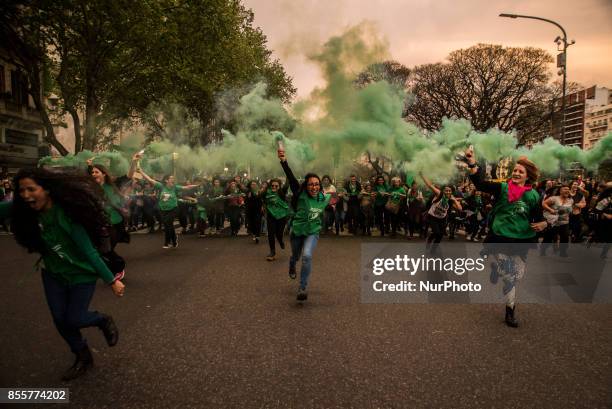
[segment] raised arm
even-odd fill
[[[159,183],[159,182],[149,176],[141,169],[139,169],[139,171],[145,180],[155,186],[155,185]]]
[[[476,189],[493,195],[498,198],[501,192],[501,183],[495,182],[485,181],[484,176],[484,172],[477,162],[474,154],[473,149],[469,148],[465,151],[465,155],[467,162],[468,166],[468,170],[470,181],[475,184]]]
[[[142,157],[142,153],[138,152],[137,153],[133,155],[129,170],[128,169],[127,178],[132,179],[137,168],[138,162]]]
[[[440,189],[439,189],[425,176],[421,173],[420,174],[420,175],[424,182],[427,187],[437,196],[440,194]]]
[[[297,179],[294,175],[287,162],[284,150],[278,149],[278,156],[281,162],[281,165],[286,175],[288,183],[295,197],[299,194],[300,187],[299,183]]]

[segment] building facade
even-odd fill
[[[605,105],[591,107],[589,111],[586,113],[584,135],[584,149],[591,149],[596,143],[610,132],[612,132],[612,103],[609,103]]]
[[[40,112],[36,108],[32,99],[28,92],[28,84],[26,74],[17,61],[10,57],[9,53],[0,47],[0,175],[12,175],[21,167],[36,165],[40,157],[49,154],[49,146],[43,142],[44,134],[44,127]]]
[[[565,132],[563,143],[570,146],[577,146],[584,149],[588,143],[585,137],[585,130],[587,127],[587,114],[601,106],[606,105],[610,103],[611,93],[609,88],[593,86],[588,88],[566,95],[566,105],[564,114],[565,120],[562,122],[561,108],[562,98],[558,99],[555,104],[556,110],[559,114],[553,115],[552,133],[555,139],[561,140],[562,136],[562,128]]]

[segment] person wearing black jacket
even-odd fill
[[[346,193],[348,197],[348,208],[346,218],[348,225],[349,232],[353,234],[357,234],[359,222],[360,208],[360,203],[359,196],[362,190],[361,184],[357,179],[356,175],[353,174],[345,184]]]
[[[251,181],[245,198],[246,216],[247,224],[249,232],[253,235],[253,240],[256,244],[259,243],[259,237],[261,234],[262,217],[263,205],[263,200],[262,196],[265,191],[260,189],[256,181]]]
[[[288,216],[292,213],[286,200],[287,191],[289,187],[287,183],[281,187],[281,180],[276,178],[270,180],[266,187],[263,195],[266,211],[266,220],[268,240],[270,251],[269,255],[266,257],[267,261],[274,261],[276,258],[276,249],[275,245],[277,240],[282,250],[285,248],[283,237],[284,231]]]

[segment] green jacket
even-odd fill
[[[114,280],[114,276],[101,258],[97,250],[93,245],[88,234],[82,225],[75,223],[68,217],[60,206],[54,205],[49,210],[39,213],[38,218],[41,235],[45,248],[41,254],[45,269],[55,278],[59,281],[69,285],[95,282],[99,277],[108,284]],[[13,203],[0,203],[0,218],[8,216]]]

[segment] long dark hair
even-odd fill
[[[89,170],[89,174],[91,175],[94,168],[98,169],[104,176],[104,183],[110,186],[117,195],[121,196],[122,194],[119,188],[115,182],[115,178],[111,175],[109,171],[105,166],[97,164],[93,164],[91,167],[91,170]]]
[[[313,173],[308,173],[304,176],[304,180],[300,187],[299,194],[295,195],[291,198],[291,205],[294,210],[297,210],[297,204],[299,196],[303,192],[307,192],[307,186],[309,178],[316,178],[318,181],[320,186],[319,195],[317,196],[317,200],[320,200],[322,193],[323,195],[323,190],[321,180],[317,174]]]
[[[271,190],[271,184],[274,183],[278,183],[279,187],[277,193],[282,200],[286,200],[287,191],[288,187],[287,184],[283,185],[282,181],[278,178],[272,178],[267,182],[268,186],[267,190]]]
[[[14,178],[14,185],[17,191],[13,200],[11,227],[17,242],[31,252],[44,252],[45,248],[41,235],[38,219],[37,211],[32,209],[24,202],[19,193],[19,181],[26,178],[30,178],[47,191],[54,205],[60,206],[72,221],[83,226],[94,244],[98,246],[100,238],[105,234],[109,222],[103,206],[104,197],[102,188],[88,175],[76,170],[64,169],[27,168],[19,171]]]

